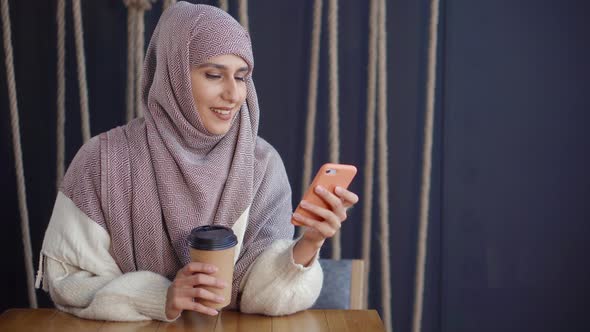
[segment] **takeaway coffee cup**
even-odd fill
[[[194,228],[191,232],[188,239],[190,254],[192,261],[215,265],[218,269],[217,273],[210,274],[214,277],[225,281],[227,286],[222,289],[214,287],[203,287],[206,289],[225,298],[225,302],[221,303],[204,300],[198,300],[204,305],[216,309],[221,309],[230,304],[231,300],[234,265],[234,253],[237,242],[237,238],[231,229],[220,225],[208,225]]]

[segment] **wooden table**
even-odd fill
[[[288,316],[278,317],[245,314],[226,310],[217,316],[207,316],[192,312],[185,312],[177,321],[170,323],[155,321],[129,322],[114,322],[98,321],[81,319],[54,309],[9,309],[0,315],[0,331],[4,332],[13,331],[58,331],[62,332],[73,331],[79,332],[86,331],[148,332],[163,331],[213,331],[218,332],[241,331],[245,332],[252,331],[301,331],[305,332],[326,331],[340,331],[361,332],[385,331],[382,321],[375,310],[308,310]]]

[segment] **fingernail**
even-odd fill
[[[225,301],[224,297],[219,297],[221,296],[217,297],[217,301],[220,302],[220,303]]]
[[[301,221],[303,219],[302,215],[301,215],[298,213],[294,213],[293,216],[294,219]]]
[[[211,311],[212,316],[213,315],[218,315],[218,311],[214,310],[213,308]]]
[[[310,207],[310,203],[309,203],[306,201],[302,200],[300,203],[301,206],[305,208],[306,208]]]
[[[321,193],[325,192],[325,188],[319,185],[318,184],[315,189],[317,193]]]
[[[338,194],[343,194],[344,190],[342,187],[337,186],[336,188],[335,186],[335,192]]]

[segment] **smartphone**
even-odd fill
[[[321,166],[311,184],[303,196],[303,200],[307,201],[316,205],[329,209],[329,205],[314,191],[317,186],[320,185],[327,189],[330,192],[334,194],[335,187],[338,186],[347,189],[357,172],[356,166],[341,164],[327,163]],[[316,219],[321,218],[298,206],[295,211],[295,212],[307,217]],[[297,226],[301,226],[301,224],[292,218],[291,223]]]

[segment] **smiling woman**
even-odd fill
[[[246,98],[247,90],[245,83],[246,76],[250,73],[247,63],[241,58],[232,54],[226,54],[213,57],[207,62],[191,69],[191,77],[192,91],[195,101],[198,114],[206,130],[210,133],[216,135],[222,135],[228,132],[235,118]]]
[[[342,188],[335,194],[316,187],[317,192],[328,204],[327,208],[310,204],[307,209],[319,217],[299,220],[307,229],[299,239],[293,240],[291,192],[283,162],[274,148],[258,136],[259,115],[258,98],[251,76],[254,66],[250,37],[246,30],[227,13],[215,7],[180,2],[163,13],[153,34],[146,55],[143,75],[142,106],[144,116],[93,138],[80,149],[71,164],[60,187],[42,247],[40,276],[44,276],[43,288],[49,292],[57,308],[84,318],[122,321],[155,319],[169,321],[177,319],[185,309],[215,316],[219,308],[229,303],[228,309],[271,315],[284,315],[309,308],[319,295],[324,275],[318,261],[318,253],[326,238],[332,237],[346,218],[346,209],[359,201],[355,194]],[[191,261],[187,240],[192,229],[212,225],[232,230],[237,239],[233,277],[226,281],[217,273],[220,266]],[[216,290],[232,287],[225,294]]]

